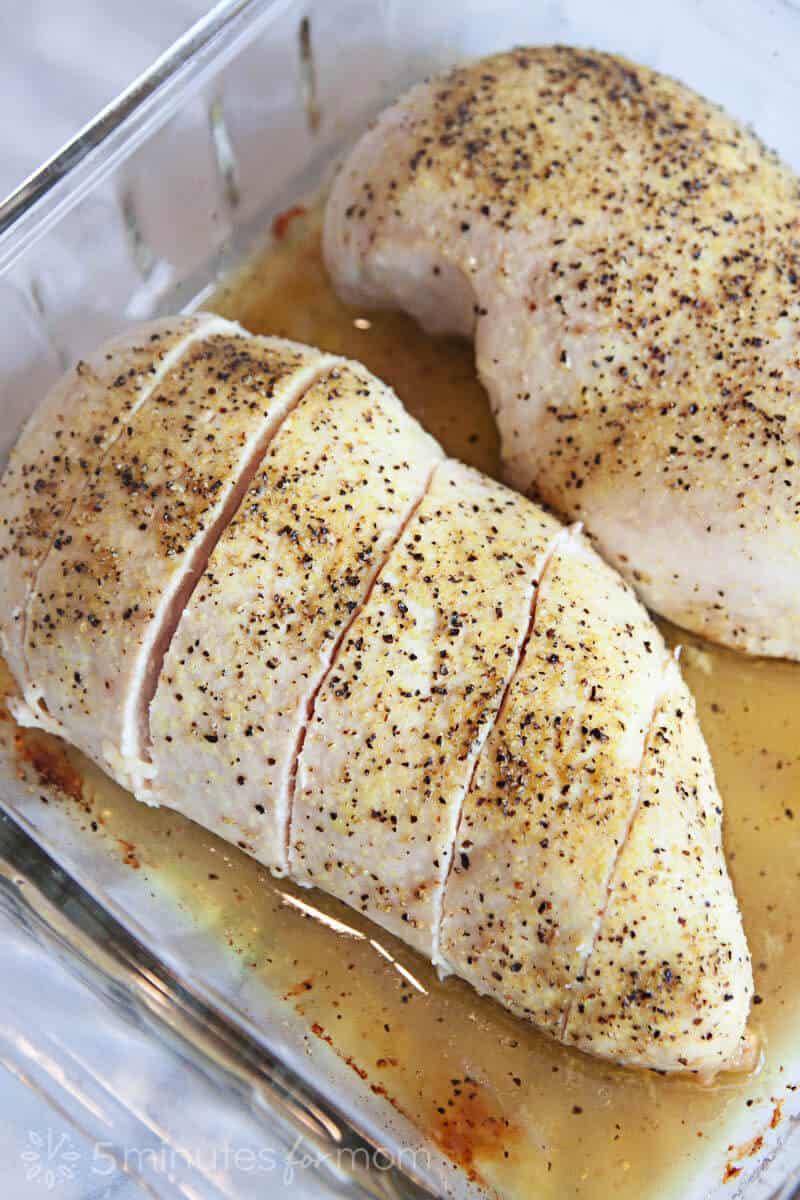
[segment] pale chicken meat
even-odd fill
[[[155,777],[149,799],[173,806],[241,846],[274,870],[286,870],[290,798],[297,755],[305,732],[308,709],[342,638],[367,597],[371,584],[416,504],[421,500],[432,470],[443,452],[406,412],[395,395],[361,370],[333,368],[312,385],[275,435],[238,511],[215,547],[201,581],[185,607],[166,658],[150,712],[151,754]]]
[[[27,607],[24,675],[17,660],[13,672],[41,698],[26,719],[58,723],[63,735],[146,801],[174,807],[246,850],[274,871],[328,890],[557,1039],[624,1065],[708,1074],[740,1063],[753,987],[749,955],[720,840],[721,803],[697,718],[674,661],[630,587],[596,555],[577,527],[568,529],[528,499],[447,458],[384,385],[360,366],[278,338],[254,338],[235,326],[213,325],[187,344],[75,492],[68,471],[48,474],[60,516],[57,533],[39,565]],[[53,463],[63,426],[51,401],[38,424],[42,454]],[[5,568],[3,589],[22,587],[22,555]],[[121,348],[107,386],[127,371],[133,353]],[[5,506],[18,494],[13,472],[0,486]],[[107,417],[95,404],[99,437]]]
[[[538,583],[548,556],[564,528],[543,512],[533,512],[521,523],[518,500],[512,492],[450,459],[437,468],[427,492],[352,627],[318,700],[298,764],[292,828],[291,867],[293,877],[328,890],[402,937],[440,966],[438,943],[444,881],[448,873],[463,797],[518,661]]]
[[[639,769],[668,653],[628,586],[575,535],[557,545],[540,584],[529,637],[503,709],[489,739],[464,805],[447,892],[441,951],[447,963],[481,990],[501,987],[507,1005],[557,1034],[562,1028],[571,992],[598,930],[616,856],[636,811],[639,798]]]
[[[21,721],[34,725],[55,722],[60,730],[124,786],[137,790],[148,779],[146,710],[159,674],[165,645],[216,538],[235,510],[268,438],[295,399],[327,360],[317,352],[277,339],[254,339],[230,323],[223,331],[193,342],[130,420],[75,503],[39,569],[27,609],[25,659],[39,703]]]
[[[800,183],[751,133],[680,83],[615,56],[562,47],[518,49],[465,65],[417,86],[382,114],[351,151],[333,185],[326,212],[324,249],[332,279],[345,300],[363,306],[402,307],[433,332],[453,332],[474,338],[477,367],[498,424],[507,479],[569,519],[582,521],[605,557],[633,582],[648,606],[691,630],[750,653],[800,658],[800,453],[797,400],[800,377]]]
[[[748,954],[722,847],[722,813],[708,751],[701,735],[692,697],[673,660],[668,666],[640,769],[639,798],[635,819],[615,861],[600,928],[575,983],[562,1034],[566,1043],[614,1059],[623,1045],[629,1063],[659,1068],[707,1066],[703,1045],[733,1045],[728,1036],[745,1018],[750,999],[736,983]],[[656,943],[650,936],[653,928],[659,929]]]
[[[24,655],[26,610],[39,567],[70,514],[73,503],[89,484],[107,452],[191,340],[220,321],[215,317],[158,320],[136,328],[131,334],[113,339],[65,374],[28,421],[14,449],[4,476],[3,505],[0,515],[0,590],[4,601],[0,621],[0,647],[30,702],[31,696]]]

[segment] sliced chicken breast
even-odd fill
[[[620,1063],[709,1073],[739,1060],[753,986],[748,953],[719,842],[720,801],[693,707],[650,619],[633,594],[581,539],[529,501],[444,457],[388,390],[365,369],[279,339],[252,338],[233,326],[192,343],[125,426],[68,510],[41,565],[28,611],[25,665],[47,711],[30,710],[28,719],[58,722],[66,737],[144,799],[177,807],[279,871],[330,890],[555,1037]],[[114,379],[125,372],[129,356],[119,352]],[[58,425],[44,454],[56,454]]]
[[[553,541],[564,532],[555,520],[536,508],[522,514],[515,494],[455,461],[446,461],[436,470],[431,485],[350,630],[319,695],[299,759],[291,836],[291,874],[298,880],[320,886],[357,908],[437,962],[443,886],[449,869],[461,803],[479,755],[513,673],[529,624],[537,583]]]
[[[482,755],[463,809],[444,905],[441,952],[450,969],[469,980],[480,991],[502,992],[505,1004],[560,1037],[575,981],[580,976],[598,931],[615,862],[635,814],[639,798],[639,769],[668,657],[665,645],[629,587],[574,533],[556,546],[540,583],[530,635],[501,712]]]
[[[567,1043],[613,1059],[623,1046],[627,1063],[669,1070],[678,1062],[683,1067],[707,1072],[735,1059],[752,992],[740,985],[750,960],[722,848],[720,803],[709,756],[696,716],[694,701],[673,660],[668,667],[664,692],[649,734],[641,772],[640,796],[636,816],[616,862],[600,930],[573,992],[564,1038]]]
[[[218,535],[230,519],[275,428],[322,367],[331,361],[315,351],[277,339],[254,339],[229,323],[226,331],[200,340],[164,375],[149,401],[130,416],[123,436],[117,438],[72,507],[69,518],[40,567],[28,610],[25,657],[38,702],[22,722],[53,724],[123,785],[137,792],[153,772],[147,760],[146,708],[157,682],[165,646]]]
[[[166,657],[150,715],[154,777],[150,798],[179,809],[241,846],[274,870],[286,870],[290,794],[295,766],[315,691],[410,513],[421,498],[441,449],[404,410],[394,393],[363,370],[342,364],[314,383],[274,437],[238,511],[215,547],[200,583],[186,605]]]
[[[4,600],[0,614],[0,649],[25,692],[29,682],[24,659],[26,608],[38,569],[78,495],[85,489],[114,441],[124,432],[127,422],[147,399],[192,339],[220,321],[218,317],[202,316],[153,321],[110,341],[66,373],[53,388],[22,431],[3,478],[3,504],[0,513],[0,594]]]
[[[478,61],[418,86],[379,117],[353,150],[334,183],[325,215],[325,255],[335,285],[351,304],[403,307],[431,330],[474,336],[477,366],[499,425],[508,480],[570,519],[583,521],[605,557],[633,582],[648,605],[685,627],[750,653],[800,658],[800,452],[797,395],[800,382],[800,182],[749,132],[681,84],[615,56],[560,47],[515,50]]]

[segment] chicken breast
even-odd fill
[[[614,1059],[623,1045],[627,1063],[669,1070],[676,1064],[705,1071],[736,1055],[736,1030],[745,1019],[751,997],[737,985],[750,959],[722,849],[721,810],[707,748],[700,733],[693,700],[674,661],[669,662],[658,707],[649,734],[640,771],[639,802],[633,822],[616,858],[603,914],[594,943],[576,978],[563,1032],[566,1043]],[[658,929],[657,944],[650,938],[652,928]]]
[[[648,605],[687,628],[750,653],[800,658],[800,453],[796,399],[800,374],[800,187],[797,179],[753,135],[681,84],[615,56],[560,47],[515,50],[475,62],[419,86],[384,113],[356,145],[333,185],[326,213],[324,254],[336,287],[351,304],[403,307],[433,332],[453,331],[474,338],[477,365],[499,426],[508,481],[544,501],[568,519],[583,521],[605,557],[633,582]]]
[[[736,1062],[745,1042],[752,978],[747,948],[720,844],[720,802],[694,708],[655,628],[631,590],[583,539],[525,498],[448,459],[367,369],[279,339],[255,338],[231,326],[206,331],[169,367],[69,506],[38,572],[28,609],[25,668],[43,703],[27,717],[59,723],[65,736],[148,802],[174,806],[247,850],[274,871],[326,888],[554,1037],[616,1062],[665,1070],[713,1072]],[[55,420],[42,452],[54,461],[61,426]],[[0,485],[0,504],[17,493],[14,474]],[[129,353],[119,351],[111,378],[125,374]]]
[[[599,559],[575,533],[556,547],[541,581],[528,641],[498,720],[487,743],[464,805],[445,902],[441,952],[449,967],[482,991],[501,991],[506,1005],[560,1037],[574,987],[597,936],[616,859],[633,821],[639,800],[640,767],[668,656],[662,639],[623,580]]]
[[[224,331],[196,341],[164,375],[149,400],[129,416],[125,432],[113,444],[70,510],[69,517],[40,567],[28,607],[25,659],[39,703],[21,721],[29,724],[52,723],[124,786],[139,792],[152,772],[148,759],[146,710],[159,677],[163,654],[188,596],[204,569],[212,547],[241,500],[271,433],[329,358],[278,339],[254,339],[227,322]]]
[[[0,514],[0,592],[4,601],[0,618],[0,649],[27,696],[30,691],[24,656],[26,609],[39,567],[63,523],[69,519],[72,504],[89,483],[110,448],[190,342],[220,319],[200,316],[151,322],[107,343],[62,377],[31,417],[13,451],[3,480],[3,505]]]
[[[276,434],[236,514],[213,551],[201,581],[185,607],[169,650],[150,712],[154,780],[149,799],[175,807],[244,848],[275,871],[286,871],[290,797],[297,759],[316,689],[411,511],[421,499],[435,463],[443,457],[439,447],[406,412],[395,395],[363,370],[334,368],[312,385]]]
[[[459,463],[447,460],[437,469],[427,493],[354,622],[319,695],[299,759],[292,825],[291,874],[298,880],[320,886],[376,920],[439,965],[438,941],[444,883],[448,874],[463,797],[516,666],[528,627],[538,581],[556,539],[565,532],[554,519],[535,509],[521,522],[517,496]]]

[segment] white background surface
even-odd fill
[[[210,0],[0,0],[0,194],[2,198],[56,150],[214,3]]]

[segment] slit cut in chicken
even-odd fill
[[[150,322],[110,341],[66,373],[27,422],[12,453],[4,478],[3,507],[0,516],[0,592],[5,600],[0,621],[0,648],[27,697],[28,683],[24,652],[27,607],[39,566],[69,519],[73,502],[89,484],[108,451],[190,342],[221,323],[218,317],[202,316],[187,318],[171,318]]]
[[[168,654],[151,709],[152,757],[155,775],[151,798],[176,808],[238,844],[274,870],[285,871],[290,801],[294,768],[311,700],[337,647],[409,515],[423,495],[433,466],[443,456],[438,446],[405,411],[395,395],[363,371],[335,368],[312,385],[275,436],[238,512],[216,546],[202,580],[184,610]]]
[[[489,739],[465,803],[445,903],[441,954],[452,970],[469,979],[478,990],[502,989],[505,1004],[558,1036],[572,989],[595,937],[598,919],[605,905],[612,866],[638,802],[639,767],[667,659],[667,649],[631,591],[614,571],[603,564],[576,534],[557,545],[539,588],[531,633],[501,713]],[[492,895],[489,907],[481,898]]]
[[[429,490],[358,614],[322,687],[298,764],[290,862],[292,877],[327,890],[379,922],[437,963],[442,894],[464,792],[517,662],[541,570],[554,539],[563,534],[562,526],[542,512],[520,523],[517,496],[461,464],[448,459],[436,470]]]
[[[584,1050],[614,1058],[623,1045],[631,1063],[670,1070],[675,1065],[703,1068],[702,1044],[713,1045],[745,1019],[751,997],[736,985],[748,954],[722,846],[722,811],[707,748],[701,734],[693,699],[674,660],[670,660],[640,770],[640,800],[610,881],[608,898],[590,955],[576,982],[563,1040]]]
[[[525,498],[450,460],[366,369],[278,339],[251,338],[236,327],[194,342],[126,425],[64,517],[33,594],[26,651],[29,676],[69,739],[147,801],[171,805],[243,847],[275,871],[324,887],[558,1039],[622,1064],[711,1073],[740,1062],[752,986],[749,956],[720,843],[720,800],[691,699],[651,620],[630,589],[581,538]],[[61,424],[51,405],[40,426],[44,454],[55,455]],[[121,350],[110,379],[125,373],[129,355]],[[14,475],[0,486],[0,501],[16,494]]]
[[[324,256],[336,288],[351,305],[404,308],[430,330],[474,337],[477,367],[497,419],[507,480],[572,521],[582,521],[606,559],[629,579],[649,606],[687,628],[749,653],[800,658],[800,456],[797,400],[800,383],[800,181],[755,136],[683,85],[618,57],[563,47],[539,47],[487,57],[419,85],[383,113],[355,146],[334,182],[325,216]]]
[[[333,359],[283,340],[252,338],[229,323],[226,330],[196,342],[162,378],[148,400],[133,415],[72,507],[69,521],[42,563],[28,608],[26,660],[33,688],[62,732],[124,786],[139,793],[152,773],[147,746],[147,708],[158,680],[161,660],[182,610],[217,538],[234,512],[275,428],[320,370]],[[37,708],[22,723],[41,724]]]

